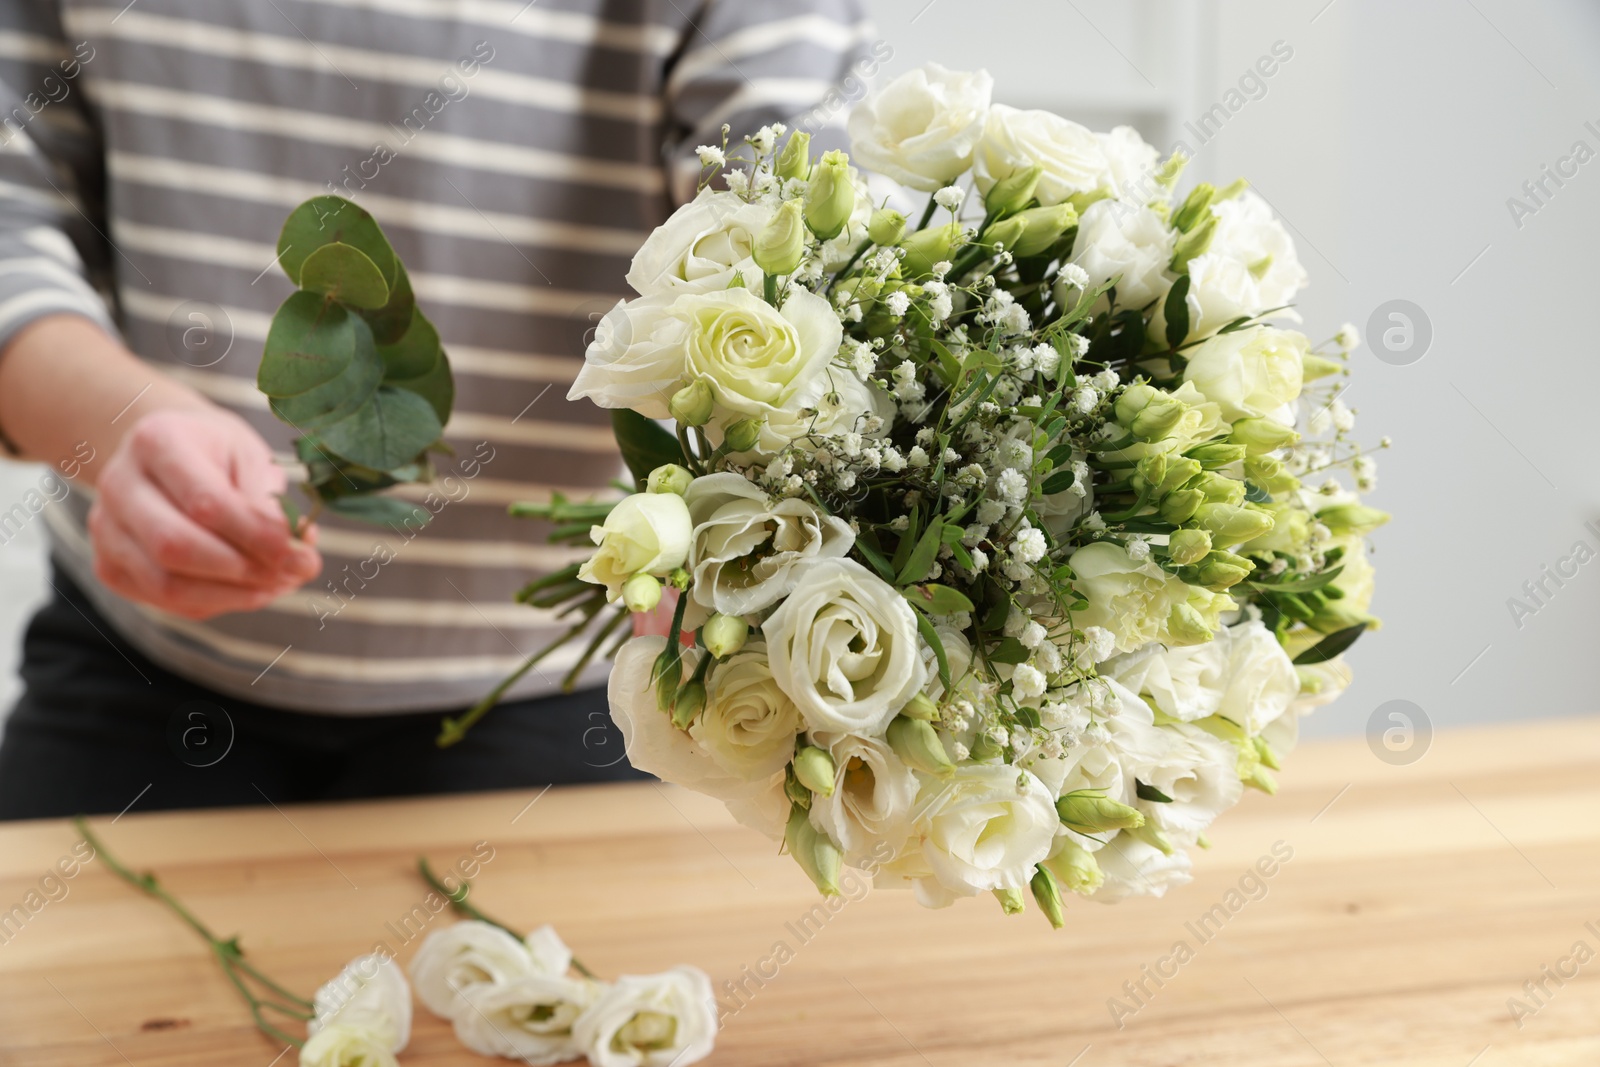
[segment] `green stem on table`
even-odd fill
[[[288,1017],[306,1021],[314,1018],[313,1002],[294,993],[267,977],[245,958],[236,938],[221,939],[172,894],[165,889],[151,873],[137,874],[117,860],[91,830],[82,815],[73,820],[75,828],[105,866],[121,879],[164,904],[206,942],[226,976],[246,1002],[257,1026],[264,1034],[297,1047],[304,1046],[304,1039],[288,1033],[266,1020],[262,1009],[269,1008]],[[291,1004],[258,996],[244,981],[246,976]]]
[[[418,856],[418,873],[430,886],[446,898],[454,911],[463,916],[501,929],[522,942],[525,938],[524,934],[484,913],[468,900],[472,884],[462,877],[458,889],[452,890],[436,875],[425,857]],[[584,965],[574,956],[571,960],[571,966],[583,976],[592,980],[598,980],[598,976]]]

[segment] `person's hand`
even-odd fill
[[[161,410],[142,417],[122,440],[98,477],[98,497],[87,517],[98,578],[118,594],[194,620],[258,609],[315,577],[321,569],[321,557],[308,541],[314,539],[314,528],[307,530],[307,541],[295,540],[275,494],[285,491],[286,474],[274,461],[268,445],[245,421],[227,411],[219,410]]]

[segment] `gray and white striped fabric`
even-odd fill
[[[595,494],[620,470],[604,411],[564,399],[594,320],[621,295],[628,259],[695,173],[693,146],[779,120],[813,126],[830,116],[831,89],[868,58],[868,29],[856,0],[11,0],[0,8],[0,346],[22,325],[50,312],[78,312],[120,332],[134,352],[248,418],[287,459],[292,434],[270,416],[253,380],[270,317],[290,288],[274,265],[276,231],[295,203],[330,190],[356,199],[382,222],[451,355],[459,389],[440,483],[408,494],[436,514],[422,533],[329,522],[323,527],[324,577],[263,611],[192,624],[119,599],[93,582],[81,492],[47,511],[56,554],[129,643],[169,669],[215,689],[264,704],[336,714],[433,709],[469,703],[559,630],[554,620],[508,601],[512,590],[572,555],[544,544],[541,526],[506,516],[509,502]],[[512,695],[550,692],[570,662],[554,658]]]

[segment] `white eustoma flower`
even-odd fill
[[[599,407],[611,409],[628,408],[654,419],[668,419],[670,399],[682,383],[684,371],[682,323],[666,314],[677,298],[671,291],[659,295],[620,302],[601,319],[585,352],[585,360],[568,392],[567,400],[588,399]]]
[[[767,416],[789,409],[797,398],[813,384],[838,351],[844,330],[828,301],[804,289],[793,289],[779,310],[744,288],[733,289],[682,296],[667,311],[680,324],[685,377],[706,381],[713,389],[718,409],[736,419],[742,416]]]
[[[1291,238],[1265,201],[1252,192],[1246,191],[1211,208],[1218,221],[1208,251],[1188,262],[1191,285],[1188,296],[1191,318],[1190,337],[1204,336],[1240,316],[1254,316],[1290,304],[1309,277],[1299,261]]]
[[[579,579],[606,586],[608,601],[615,602],[621,598],[623,585],[635,574],[644,573],[663,576],[684,565],[688,555],[693,526],[688,508],[683,498],[674,493],[644,493],[631,495],[618,502],[601,525],[591,527],[591,539],[599,548],[578,570]]]
[[[1162,191],[1153,178],[1158,167],[1159,153],[1155,147],[1145,142],[1134,128],[1124,125],[1095,135],[1106,158],[1112,179],[1111,186],[1116,197],[1139,204],[1152,200]]]
[[[1308,339],[1298,332],[1266,326],[1257,326],[1215,336],[1190,350],[1183,382],[1192,385],[1209,401],[1218,405],[1222,418],[1230,423],[1244,418],[1269,418],[1292,427],[1296,418],[1293,406],[1303,386],[1303,362],[1311,347]]]
[[[979,190],[985,193],[996,183],[1037,164],[1044,169],[1035,193],[1042,206],[1056,205],[1075,194],[1112,186],[1114,179],[1104,148],[1093,132],[1075,122],[1043,110],[1023,110],[997,103],[990,110],[976,158],[975,180]]]
[[[362,1032],[391,1052],[400,1052],[409,1041],[412,1013],[410,989],[399,966],[388,956],[375,953],[355,958],[334,978],[317,990],[313,998],[314,1017],[307,1024],[308,1034],[314,1035],[325,1028],[337,1026]]]
[[[953,72],[933,62],[899,76],[856,106],[847,123],[854,162],[916,190],[931,192],[955,179],[971,166],[974,152],[984,130],[994,84],[987,71]]]
[[[1170,628],[1173,612],[1183,604],[1193,608],[1215,629],[1221,612],[1236,605],[1230,597],[1187,584],[1152,561],[1135,562],[1123,547],[1111,542],[1095,542],[1078,549],[1068,560],[1074,574],[1074,586],[1088,601],[1088,607],[1074,615],[1074,624],[1080,627],[1099,626],[1113,634],[1117,650],[1128,653],[1156,641],[1181,643]]]
[[[603,986],[590,980],[557,974],[528,974],[508,981],[475,985],[464,994],[462,1009],[452,1018],[454,1032],[463,1045],[483,1055],[513,1058],[538,1067],[571,1061],[585,1055],[585,1049],[574,1036],[574,1029],[583,1012],[592,1006],[603,993]]]
[[[911,697],[923,688],[926,678],[913,610],[901,594],[860,564],[846,558],[808,561],[788,599],[762,624],[775,679],[797,704],[809,730],[877,737]]]
[[[774,500],[740,473],[722,472],[702,476],[691,483],[684,497],[693,525],[688,564],[695,579],[690,594],[704,617],[716,612],[743,616],[768,609],[788,593],[798,578],[798,568],[809,559],[844,557],[855,539],[845,520],[826,514],[802,497]],[[693,628],[697,620],[686,616],[686,626]]]
[[[1144,841],[1125,833],[1119,833],[1094,855],[1104,876],[1103,885],[1091,895],[1091,899],[1104,903],[1116,903],[1133,896],[1163,896],[1169,888],[1186,884],[1192,880],[1192,863],[1188,850],[1194,841],[1179,839],[1173,841],[1174,849],[1170,856]]]
[[[1107,198],[1090,205],[1081,216],[1073,262],[1086,273],[1091,288],[1117,277],[1116,294],[1119,307],[1140,309],[1164,298],[1174,279],[1169,269],[1174,250],[1175,233],[1165,221],[1148,207]],[[1065,295],[1075,302],[1077,298],[1070,293]]]
[[[828,439],[860,428],[867,419],[877,417],[883,425],[875,436],[885,435],[893,423],[897,412],[895,403],[881,387],[861,381],[854,373],[824,372],[786,408],[769,414],[761,430],[758,451],[769,455],[792,445],[811,451],[826,443]]]
[[[1030,771],[1003,764],[960,766],[949,780],[926,779],[918,805],[917,846],[928,873],[919,888],[919,898],[936,906],[958,897],[996,889],[1026,888],[1037,864],[1048,856],[1060,825],[1051,791]]]
[[[454,923],[432,931],[422,943],[408,967],[419,1000],[433,1013],[444,1018],[455,1018],[463,1006],[462,996],[476,986],[499,984],[533,973],[534,967],[526,944],[503,929],[486,922],[470,920]]]
[[[1178,834],[1196,834],[1204,831],[1221,814],[1238,803],[1244,791],[1238,772],[1238,752],[1232,744],[1218,738],[1192,723],[1177,723],[1152,728],[1162,734],[1165,744],[1145,754],[1137,779],[1161,791],[1171,802],[1148,801],[1138,804],[1148,822],[1172,838]]]
[[[759,292],[764,275],[751,257],[756,239],[775,214],[775,205],[761,201],[752,203],[735,194],[707,188],[692,201],[679,207],[663,224],[654,230],[634,257],[626,280],[642,297],[665,293],[707,292],[725,289],[737,278],[746,286]]]
[[[835,788],[831,796],[814,795],[810,818],[815,827],[828,835],[844,851],[846,862],[856,866],[875,856],[874,845],[882,841],[896,851],[910,832],[918,794],[918,779],[882,738],[814,733],[812,741],[827,748],[836,768]]]
[[[1150,647],[1102,664],[1100,672],[1144,697],[1169,718],[1187,722],[1219,714],[1235,722],[1253,736],[1285,712],[1300,693],[1300,680],[1287,652],[1259,620],[1251,620],[1218,631],[1211,643],[1173,648]]]
[[[774,681],[764,646],[757,640],[716,667],[710,678],[706,706],[689,731],[691,735],[727,773],[749,780],[766,780],[781,772],[794,754],[796,738],[802,727],[798,708]]]
[[[579,1017],[573,1029],[574,1037],[595,1067],[682,1067],[705,1058],[712,1051],[718,1024],[715,998],[709,978],[697,968],[681,966],[660,974],[644,976],[623,975]]]
[[[398,1067],[398,1061],[389,1047],[371,1032],[361,1027],[335,1023],[316,1030],[310,1034],[299,1055],[299,1067]]]

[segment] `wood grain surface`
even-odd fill
[[[1379,760],[1361,738],[1303,746],[1287,763],[1276,799],[1254,794],[1217,824],[1189,887],[1113,907],[1074,902],[1066,929],[1052,933],[1037,913],[1007,919],[989,896],[931,913],[900,892],[857,892],[830,912],[773,844],[731,822],[716,803],[672,787],[631,785],[358,804],[126,816],[95,820],[109,847],[133,866],[152,869],[219,933],[237,933],[260,967],[307,994],[354,956],[384,942],[407,961],[423,931],[452,918],[427,916],[413,862],[420,851],[442,869],[471,854],[478,841],[494,851],[477,880],[479,904],[512,924],[554,923],[588,965],[607,975],[693,962],[710,972],[727,1009],[713,1064],[904,1067],[960,1065],[1402,1065],[1449,1067],[1600,1063],[1600,858],[1600,719],[1437,734],[1423,759],[1402,767]],[[284,1049],[261,1037],[191,931],[92,861],[23,922],[0,923],[0,1063],[38,1067],[270,1065]],[[76,840],[66,822],[0,826],[0,910],[24,903]],[[481,1064],[420,1006],[406,1065]]]

